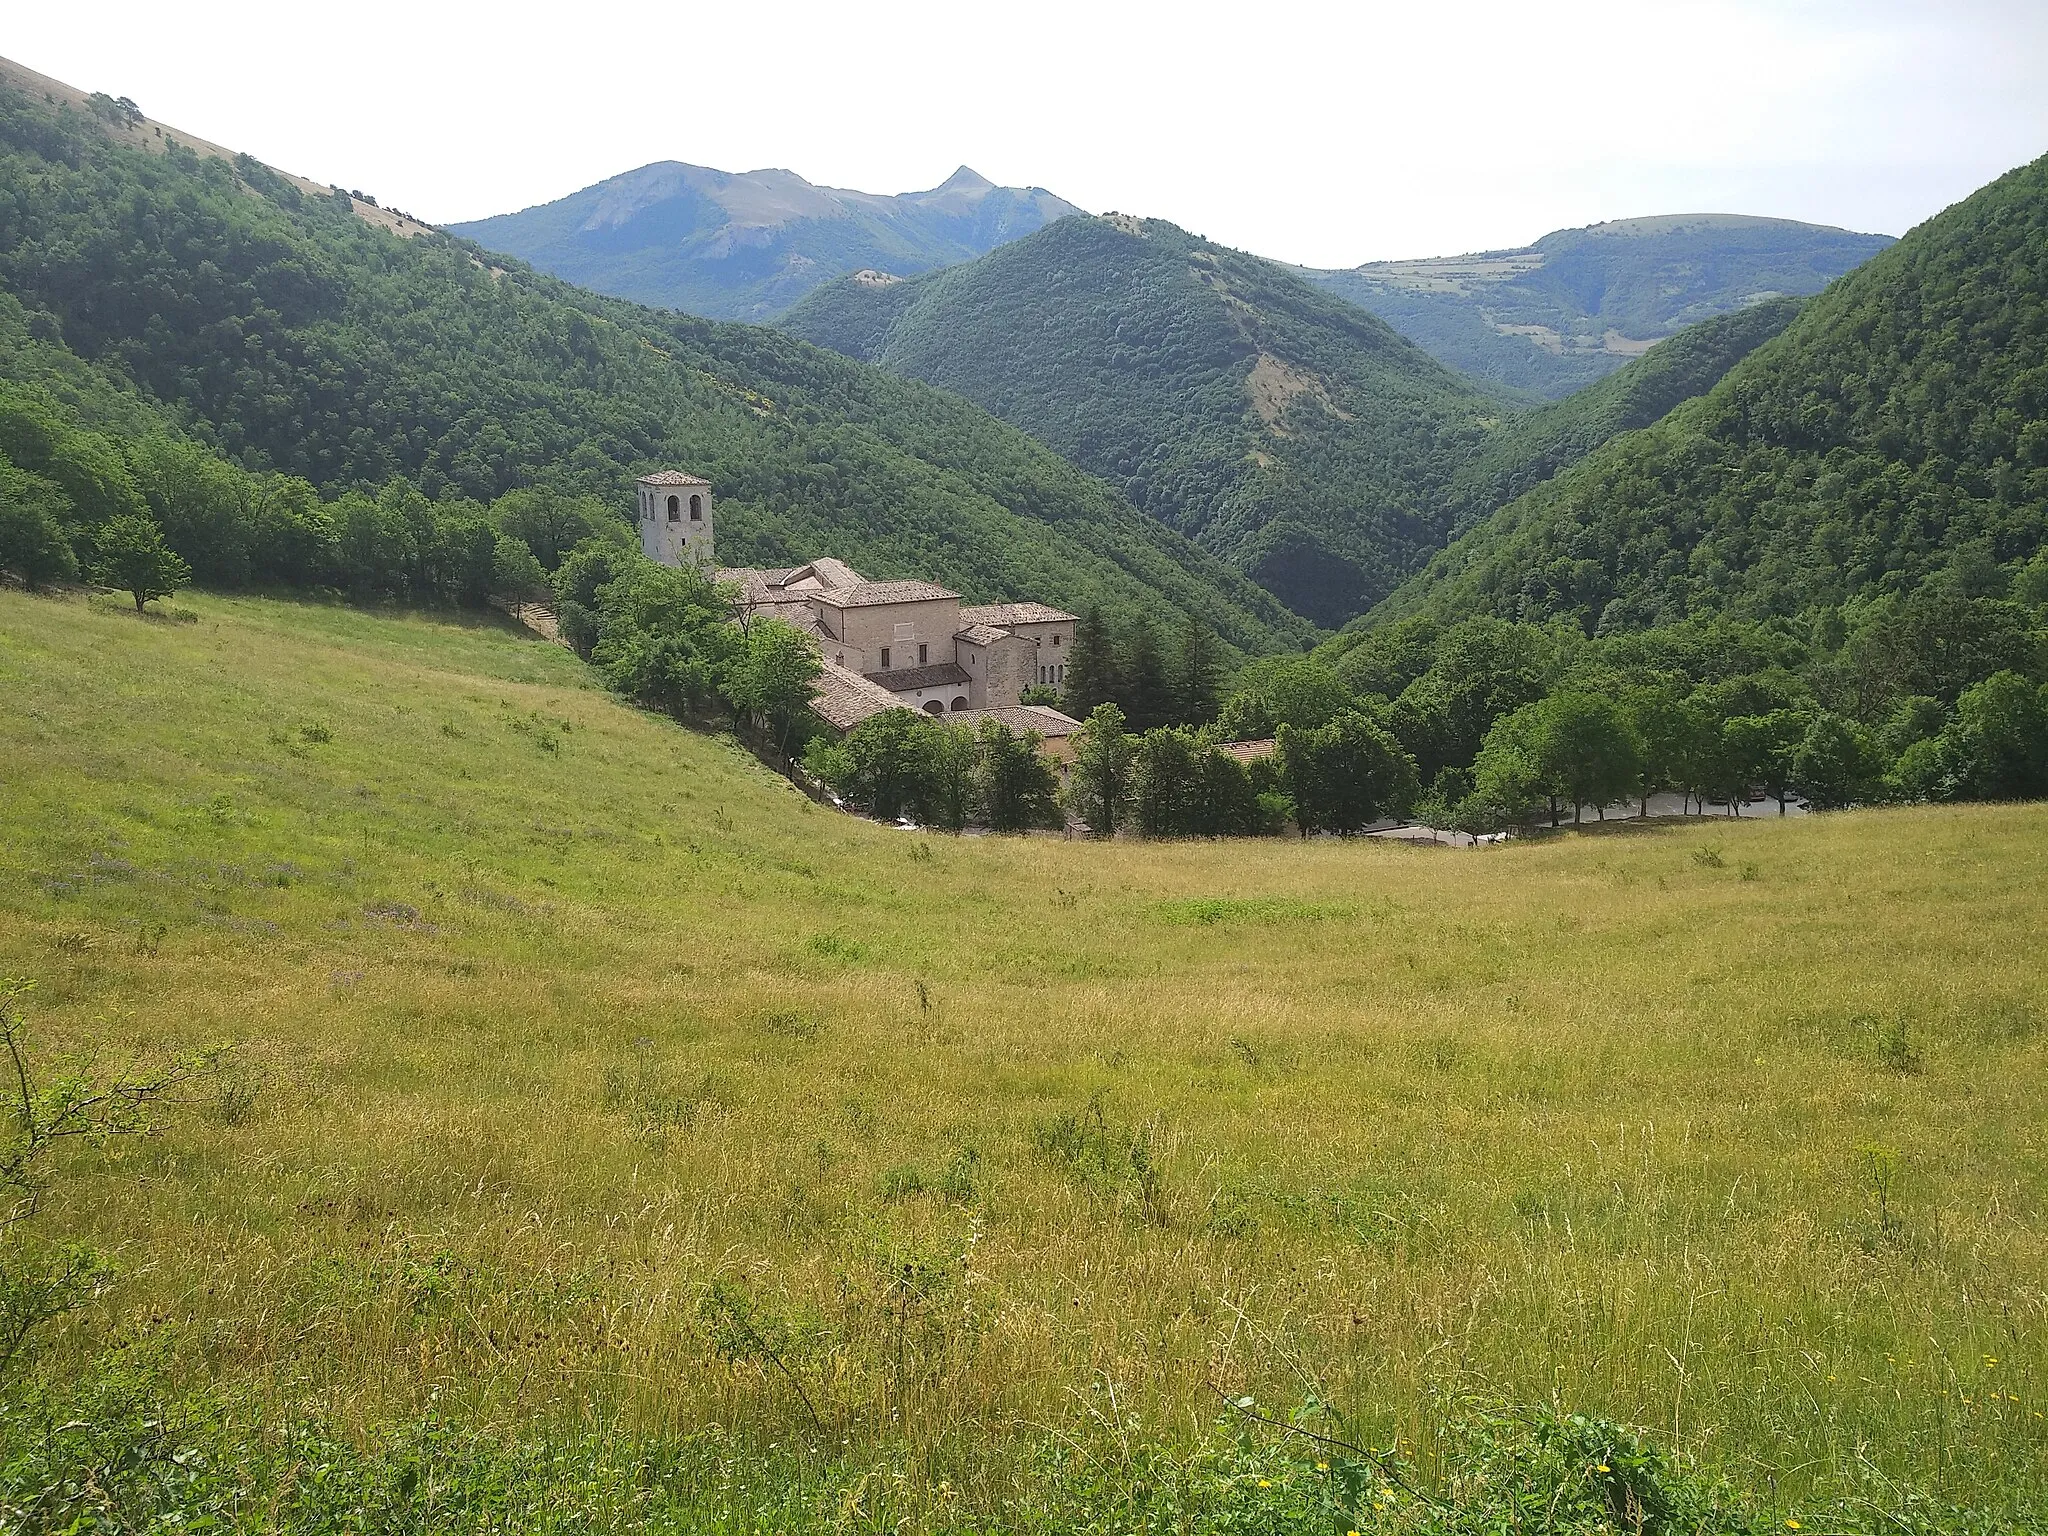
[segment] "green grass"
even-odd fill
[[[1992,1509],[2039,1496],[2048,1403],[2048,1148],[2043,1141],[2047,812],[2038,806],[1911,810],[1555,839],[1482,852],[1302,841],[1161,845],[918,836],[821,811],[731,746],[620,707],[569,654],[493,625],[195,595],[185,624],[0,591],[0,973],[37,980],[26,1011],[48,1047],[122,1057],[233,1040],[235,1066],[145,1141],[76,1152],[38,1227],[112,1251],[118,1283],[48,1337],[35,1379],[60,1397],[146,1351],[155,1392],[199,1394],[272,1429],[304,1416],[362,1445],[431,1417],[490,1441],[595,1435],[628,1445],[827,1445],[832,1499],[897,1478],[885,1507],[914,1524],[1024,1524],[1053,1449],[1201,1454],[1226,1390],[1284,1409],[1313,1392],[1440,1481],[1477,1403],[1549,1403],[1638,1425],[1686,1464],[1781,1513],[1887,1480]]]

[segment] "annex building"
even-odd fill
[[[776,617],[810,634],[819,644],[823,667],[813,708],[826,722],[843,731],[885,708],[907,708],[973,725],[984,714],[1038,733],[1057,756],[1080,723],[1050,707],[1021,703],[1025,687],[1062,687],[1077,616],[1035,601],[963,606],[959,594],[935,583],[916,580],[871,581],[839,560],[827,558],[782,569],[719,568],[714,555],[712,491],[709,481],[675,471],[661,471],[638,480],[640,543],[648,558],[670,565],[697,564],[735,591],[741,617]]]

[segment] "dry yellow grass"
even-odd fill
[[[681,1428],[713,1422],[905,1442],[988,1468],[1036,1425],[1089,1429],[1110,1395],[1153,1436],[1191,1436],[1217,1412],[1211,1383],[1283,1403],[1314,1385],[1427,1462],[1450,1393],[1551,1401],[1628,1420],[1752,1482],[1826,1483],[1862,1458],[1916,1484],[2031,1487],[2043,1455],[2044,1247],[2044,808],[1931,809],[1573,837],[1482,853],[1322,842],[1119,846],[908,835],[821,812],[731,748],[619,707],[564,653],[501,629],[248,600],[194,599],[182,625],[0,592],[0,973],[36,978],[29,1015],[51,1044],[114,1053],[233,1039],[239,1068],[155,1140],[78,1159],[46,1221],[120,1254],[120,1284],[57,1339],[48,1369],[75,1369],[113,1337],[155,1334],[185,1376],[366,1424],[436,1404],[492,1425],[575,1418]]]

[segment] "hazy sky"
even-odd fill
[[[808,0],[459,6],[370,0],[341,5],[103,0],[16,8],[0,34],[6,56],[79,86],[133,97],[151,116],[302,174],[360,189],[434,223],[527,207],[652,160],[677,159],[733,170],[785,166],[817,182],[887,193],[933,186],[964,162],[999,182],[1043,185],[1091,209],[1151,214],[1258,253],[1320,266],[1520,245],[1553,228],[1650,213],[1732,210],[1899,233],[2001,172],[2048,151],[2048,0],[1568,0],[1125,4],[1114,0],[829,4]]]

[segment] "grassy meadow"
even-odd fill
[[[495,624],[199,595],[148,621],[104,602],[0,592],[0,974],[36,982],[21,1004],[43,1052],[119,1061],[230,1041],[235,1049],[147,1138],[72,1149],[35,1231],[111,1252],[119,1274],[100,1299],[48,1331],[32,1375],[48,1386],[142,1367],[158,1392],[211,1394],[266,1435],[302,1418],[364,1443],[425,1416],[497,1436],[702,1437],[832,1469],[836,1519],[994,1528],[1028,1511],[1041,1452],[1108,1467],[1133,1444],[1201,1447],[1239,1393],[1282,1418],[1310,1397],[1333,1404],[1352,1439],[1400,1449],[1427,1490],[1471,1414],[1528,1402],[1620,1420],[1783,1520],[1875,1489],[1922,1491],[1988,1510],[2037,1508],[2048,1454],[2048,978],[2048,807],[1952,807],[1584,833],[1481,852],[1336,843],[1101,844],[908,834],[820,810],[732,746],[620,706],[569,653]]]

